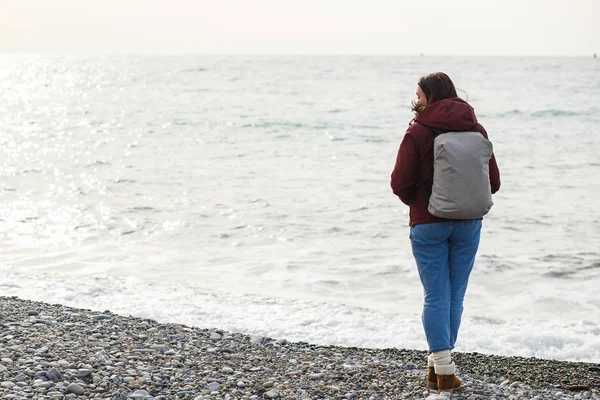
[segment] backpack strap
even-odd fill
[[[439,129],[427,126],[428,129],[434,134],[434,138],[444,133],[446,133],[446,131],[439,130]]]

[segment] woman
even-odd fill
[[[446,74],[439,72],[422,77],[419,81],[416,93],[417,99],[411,103],[415,117],[406,132],[400,146],[391,179],[392,190],[410,209],[410,237],[412,249],[424,290],[424,307],[422,319],[430,352],[428,359],[428,387],[443,392],[449,392],[459,388],[461,384],[455,375],[455,365],[452,361],[450,351],[454,348],[461,320],[464,296],[479,244],[482,219],[468,220],[453,220],[440,218],[428,213],[429,197],[432,191],[434,168],[433,146],[436,133],[454,131],[477,131],[487,139],[487,133],[477,121],[472,106],[458,97],[453,82]],[[489,161],[490,192],[494,193],[500,189],[499,172],[493,152]]]

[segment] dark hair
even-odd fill
[[[454,84],[447,74],[441,72],[437,72],[421,77],[418,83],[418,85],[426,96],[427,101],[425,106],[417,106],[416,101],[412,100],[412,111],[417,114],[425,109],[429,105],[443,99],[458,97]]]

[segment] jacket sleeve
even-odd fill
[[[489,162],[489,174],[490,178],[491,190],[492,194],[496,193],[500,188],[501,184],[500,179],[500,174],[496,159],[493,152],[491,158]],[[489,139],[487,133],[484,128],[480,124],[482,133],[486,139]]]
[[[418,179],[418,152],[416,144],[411,134],[405,134],[398,151],[395,165],[391,175],[391,186],[393,193],[397,195],[405,205],[410,205],[416,196]]]

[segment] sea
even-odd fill
[[[408,209],[391,191],[389,182],[399,144],[412,117],[410,107],[419,77],[438,70],[448,73],[491,136],[503,183],[491,212],[484,219],[481,245],[467,292],[457,351],[600,363],[600,60],[591,58],[430,56],[190,55],[133,55],[85,56],[1,54],[0,65],[0,294],[169,322],[317,344],[381,348],[427,349],[421,318],[423,293],[409,243]]]

